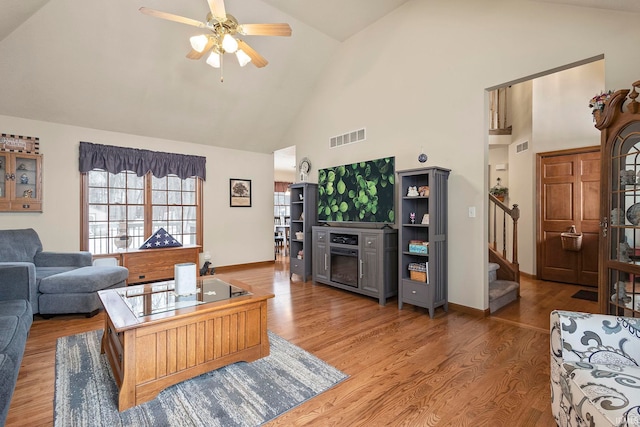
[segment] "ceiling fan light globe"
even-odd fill
[[[194,50],[201,53],[205,48],[208,42],[208,39],[206,35],[200,35],[196,36],[192,36],[189,40],[191,45]]]
[[[236,52],[236,56],[240,66],[242,67],[246,66],[250,61],[251,63],[251,59],[242,49],[238,49]]]
[[[222,41],[222,46],[225,51],[226,52],[231,53],[235,53],[238,49],[238,43],[236,39],[234,38],[229,34],[225,34]]]
[[[220,55],[216,52],[212,52],[209,56],[206,61],[207,64],[215,68],[220,68]]]

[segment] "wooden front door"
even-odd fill
[[[596,287],[598,282],[599,203],[600,191],[600,147],[588,148],[538,154],[537,163],[538,188],[537,195],[538,216],[537,225],[537,278],[544,280],[577,284]],[[582,234],[582,248],[578,251],[563,249],[560,234],[569,230],[574,225],[577,232]]]

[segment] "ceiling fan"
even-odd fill
[[[190,59],[196,60],[202,58],[205,54],[209,53],[206,63],[215,68],[221,68],[221,81],[223,81],[222,72],[223,57],[224,53],[235,53],[239,64],[244,67],[250,62],[259,68],[266,66],[269,62],[238,36],[246,35],[271,36],[290,36],[292,32],[291,27],[285,23],[263,24],[239,24],[236,18],[226,12],[224,0],[207,0],[210,10],[204,22],[180,16],[143,7],[139,9],[143,14],[196,27],[205,30],[204,34],[194,36],[190,38],[191,50],[186,56]]]

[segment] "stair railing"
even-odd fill
[[[519,282],[518,241],[518,220],[520,216],[520,209],[516,203],[510,208],[493,195],[489,194],[489,235],[490,259],[492,252],[495,257],[501,258],[501,260],[496,260],[501,266],[512,271],[508,272],[502,268],[498,271],[500,275],[507,279]]]

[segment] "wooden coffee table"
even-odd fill
[[[252,289],[241,282],[218,275],[198,279],[198,290],[194,295],[180,296],[175,294],[173,281],[109,289],[97,292],[106,311],[105,330],[100,351],[106,354],[119,389],[118,409],[122,411],[155,398],[160,391],[169,386],[204,373],[238,361],[253,361],[269,355],[269,344],[267,332],[267,301],[273,294]]]

